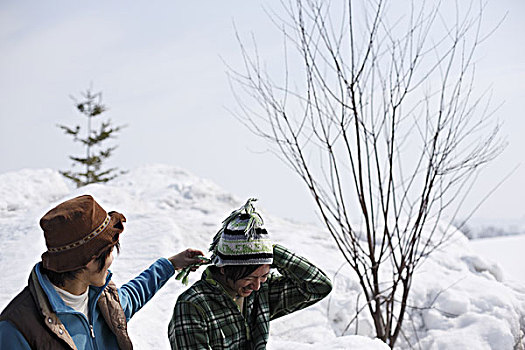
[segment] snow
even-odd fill
[[[38,221],[45,212],[62,201],[84,193],[93,195],[106,210],[116,210],[125,214],[128,223],[120,241],[122,248],[112,267],[115,282],[119,285],[132,278],[159,257],[168,257],[190,246],[206,250],[222,219],[244,202],[245,198],[239,198],[209,181],[169,165],[148,165],[133,170],[108,184],[90,185],[79,189],[73,188],[55,171],[47,169],[26,169],[0,175],[0,263],[4,271],[0,279],[0,310],[26,285],[31,269],[46,249]],[[405,322],[404,337],[400,338],[397,348],[437,349],[513,349],[525,326],[525,279],[517,280],[516,271],[508,271],[500,259],[507,254],[507,247],[496,240],[489,245],[486,258],[478,242],[471,243],[461,232],[455,232],[449,243],[426,260],[416,274],[409,303],[411,307]],[[387,350],[387,346],[374,337],[373,322],[364,312],[355,319],[356,311],[364,307],[364,298],[355,275],[344,263],[332,240],[321,227],[293,222],[265,214],[264,197],[256,204],[262,211],[266,226],[275,241],[290,248],[319,266],[332,278],[334,289],[326,299],[311,307],[272,322],[268,349],[354,349]],[[187,287],[173,279],[130,321],[129,332],[136,349],[169,349],[167,327],[177,296]],[[514,246],[523,246],[523,238],[517,235]],[[201,277],[198,271],[191,276],[190,284]]]
[[[523,254],[525,247],[525,235],[520,235],[518,236],[487,238],[470,241],[474,250],[485,257],[490,261],[497,261],[500,265],[505,267],[505,272],[509,279],[513,279],[525,283],[525,270],[522,264],[518,263],[523,260]]]
[[[501,219],[497,220],[493,219],[487,219],[481,218],[469,219],[466,224],[460,225],[462,230],[466,236],[472,239],[476,239],[492,237],[523,235],[525,234],[525,217],[517,219]]]

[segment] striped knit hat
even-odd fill
[[[229,265],[249,265],[272,264],[273,260],[273,247],[266,229],[263,228],[263,220],[259,213],[256,212],[252,202],[257,200],[251,197],[244,205],[230,214],[223,222],[223,226],[215,236],[210,248],[212,255],[211,260],[214,265],[219,267]]]

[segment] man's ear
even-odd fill
[[[92,265],[96,263],[96,261],[94,261],[98,258],[96,256],[92,256],[90,261],[86,264],[86,268],[88,265]]]
[[[220,273],[222,273],[220,274],[224,276],[225,275],[224,270],[224,269],[222,266],[219,270]]]

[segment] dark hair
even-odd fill
[[[73,280],[86,268],[84,267],[75,270],[63,272],[56,272],[45,268],[41,265],[41,272],[47,276],[51,283],[59,287],[63,287],[67,280]],[[119,254],[120,250],[120,242],[118,242],[114,245],[110,246],[104,250],[102,252],[95,260],[98,266],[98,272],[102,271],[105,265],[105,263],[112,250],[114,246]]]
[[[72,280],[76,278],[79,273],[85,269],[85,267],[82,267],[78,269],[70,271],[62,272],[57,272],[47,269],[42,266],[41,267],[41,273],[46,275],[52,284],[59,287],[63,287],[65,283],[66,280]]]
[[[226,279],[229,279],[235,282],[248,276],[257,269],[263,265],[259,264],[257,265],[231,265],[223,266],[224,275]],[[215,266],[210,266],[210,269],[213,275],[221,275],[220,269],[222,268]]]
[[[113,248],[116,248],[118,254],[119,252],[120,254],[120,243],[119,241],[114,245],[110,246],[103,251],[95,260],[98,265],[98,272],[102,271],[105,265],[106,261],[108,257],[111,253]]]

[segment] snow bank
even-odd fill
[[[511,219],[500,220],[476,218],[477,219],[470,219],[466,224],[462,225],[461,229],[469,239],[479,239],[493,237],[524,235],[525,233],[525,216],[520,219],[510,220]]]
[[[121,242],[122,250],[112,266],[115,283],[120,284],[133,277],[161,255],[167,257],[189,246],[206,250],[222,219],[246,199],[238,198],[209,181],[194,176],[183,170],[164,165],[151,165],[135,169],[111,183],[103,185],[98,184],[72,190],[58,173],[50,170],[24,170],[0,175],[0,263],[4,270],[0,280],[0,310],[24,287],[31,268],[46,248],[37,221],[48,210],[61,201],[86,193],[93,195],[107,210],[123,211],[128,220]],[[422,265],[413,283],[410,314],[405,324],[405,339],[400,339],[399,348],[444,349],[512,349],[524,326],[525,286],[506,281],[504,271],[497,265],[483,259],[472,252],[469,241],[457,231],[448,245],[436,253]],[[364,314],[354,320],[355,312],[365,305],[355,276],[344,263],[333,242],[322,228],[294,223],[264,214],[264,198],[260,198],[258,206],[263,213],[267,227],[276,241],[291,248],[321,267],[333,279],[334,289],[330,296],[314,306],[272,322],[269,349],[387,349],[386,345],[373,338],[373,328],[369,317]],[[130,322],[129,333],[137,349],[169,349],[167,338],[167,326],[177,297],[186,287],[173,279]],[[200,273],[194,273],[190,279],[190,283],[200,278]]]
[[[519,281],[525,284],[525,270],[520,262],[523,257],[523,252],[525,248],[525,235],[518,235],[516,236],[496,237],[472,240],[470,245],[478,253],[491,261],[497,261],[500,265],[505,267],[504,276],[505,279]]]
[[[23,210],[27,210],[38,206],[47,205],[54,200],[65,196],[71,191],[62,176],[57,172],[50,169],[43,169],[37,170],[29,169],[26,169],[15,172],[11,172],[0,174],[0,215],[4,217],[8,216],[8,213]]]

